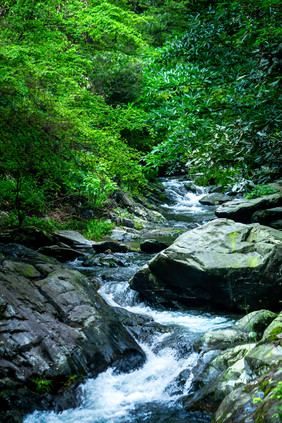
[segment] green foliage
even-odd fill
[[[41,212],[45,210],[45,194],[44,196],[45,187],[38,187],[38,183],[30,178],[19,175],[16,178],[8,177],[0,181],[0,207],[8,208],[16,213],[18,219],[18,223],[21,225],[27,215],[36,212]]]
[[[53,381],[49,379],[38,378],[34,378],[33,381],[34,382],[36,386],[36,390],[37,390],[41,392],[46,392],[48,393],[52,391],[52,389]]]
[[[227,185],[243,178],[250,179],[255,178],[258,183],[264,183],[271,173],[279,172],[281,152],[281,118],[279,85],[281,81],[281,74],[279,70],[281,31],[279,20],[279,7],[276,1],[259,2],[242,0],[231,2],[194,2],[202,5],[195,14],[191,9],[186,21],[186,31],[160,49],[156,50],[147,61],[144,79],[144,91],[139,104],[148,112],[148,124],[153,127],[158,144],[146,157],[147,167],[157,170],[163,167],[169,171],[176,171],[180,162],[187,166],[191,173],[204,172],[206,180]]]
[[[279,382],[276,382],[274,388],[272,389],[272,393],[270,397],[271,398],[276,400],[279,402],[278,405],[279,412],[276,413],[272,416],[278,418],[279,416],[279,421],[282,422],[282,403],[281,405],[282,399],[282,383],[281,381],[277,381]]]
[[[268,195],[277,193],[277,190],[276,190],[272,187],[268,185],[255,185],[255,186],[250,192],[246,194],[245,198],[250,199],[259,197],[264,195]]]
[[[62,226],[62,229],[74,229],[79,231],[88,239],[98,241],[102,239],[106,235],[110,234],[114,226],[114,224],[104,220],[93,219],[91,220],[73,220],[66,224]]]
[[[86,3],[76,0],[65,2],[50,0],[43,2],[28,0],[7,0],[0,10],[0,58],[1,62],[0,77],[0,178],[4,191],[0,197],[7,207],[17,211],[19,225],[27,214],[43,212],[47,202],[50,208],[52,199],[58,200],[78,189],[75,184],[81,178],[83,194],[95,208],[104,205],[116,181],[127,186],[134,191],[141,189],[146,184],[136,151],[120,138],[122,129],[141,130],[142,125],[134,123],[128,112],[128,108],[112,107],[117,105],[117,98],[120,94],[125,103],[137,96],[142,67],[133,55],[144,45],[140,31],[144,18],[132,12],[125,3],[97,0]],[[129,88],[134,79],[136,87],[135,95]],[[73,176],[77,173],[76,182]]]
[[[2,209],[16,212],[19,226],[29,214],[38,216],[73,195],[82,196],[95,211],[107,205],[107,198],[117,185],[133,193],[146,190],[145,165],[148,177],[154,177],[159,171],[174,172],[186,165],[191,173],[204,172],[204,183],[214,182],[229,185],[242,180],[265,184],[270,176],[277,174],[281,149],[281,122],[279,85],[281,81],[281,35],[279,2],[275,0],[242,0],[229,2],[220,0],[166,0],[160,3],[150,0],[91,0],[87,2],[72,0],[65,2],[58,0],[6,0],[0,10],[0,200]]]
[[[69,388],[72,384],[73,385],[78,377],[78,375],[76,374],[72,374],[74,375],[69,375],[63,386],[64,386],[65,389]]]

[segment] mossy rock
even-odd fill
[[[277,342],[281,343],[282,341],[282,312],[281,312],[276,319],[274,319],[270,325],[265,330],[261,341],[262,343]]]
[[[242,330],[250,333],[255,332],[256,338],[257,341],[262,337],[265,330],[270,324],[277,316],[277,314],[268,310],[259,310],[248,314],[238,321],[236,322],[235,326]]]
[[[40,277],[40,274],[33,265],[26,263],[20,262],[16,262],[9,260],[5,260],[2,265],[2,269],[5,271],[13,272],[23,277],[32,279],[35,278]]]

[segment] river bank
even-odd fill
[[[242,316],[224,311],[207,311],[196,309],[188,309],[175,311],[153,306],[143,302],[135,291],[130,289],[128,282],[141,266],[154,257],[154,253],[136,251],[144,237],[170,245],[179,233],[194,228],[207,221],[213,219],[215,207],[202,205],[199,201],[204,196],[204,192],[188,193],[183,181],[169,179],[164,182],[167,193],[168,202],[158,209],[167,218],[159,222],[147,222],[138,234],[131,228],[116,229],[110,240],[100,243],[93,243],[86,248],[80,250],[80,255],[68,264],[69,268],[68,272],[78,271],[86,275],[98,305],[102,306],[102,318],[108,324],[112,318],[126,330],[128,335],[122,334],[128,339],[129,345],[119,353],[125,357],[117,366],[114,356],[104,366],[112,365],[106,371],[100,366],[101,375],[92,372],[93,378],[87,364],[84,372],[88,380],[77,390],[80,380],[76,376],[69,401],[54,403],[51,385],[49,392],[32,387],[36,395],[41,398],[41,410],[54,406],[58,412],[37,412],[25,419],[25,423],[70,422],[122,422],[210,422],[212,417],[209,408],[183,406],[182,399],[199,389],[194,382],[195,370],[203,358],[203,352],[193,347],[206,332],[219,328],[223,329],[231,325]],[[33,274],[30,279],[44,290],[49,288],[48,276],[41,282],[40,275]],[[65,319],[64,325],[73,326],[77,331],[79,323],[85,327],[85,322]],[[137,361],[123,353],[127,350],[136,350]],[[64,288],[63,301],[68,304],[73,301],[65,296],[70,290]],[[121,245],[120,241],[125,242],[125,249],[121,251],[114,251],[115,246]],[[72,250],[79,251],[79,239],[72,243]],[[51,380],[51,373],[48,377],[42,368],[41,380]],[[106,303],[111,306],[111,318],[106,317]],[[66,375],[77,376],[79,372],[75,369],[70,369]],[[54,266],[61,266],[61,272],[66,272],[58,262],[48,266],[54,272]],[[96,289],[106,302],[101,302],[95,293]],[[61,275],[56,281],[56,285],[61,286],[63,279]],[[75,404],[80,407],[61,411]],[[210,356],[205,354],[204,363],[208,363]],[[144,354],[147,362],[141,367]],[[72,314],[74,310],[68,310],[68,314]],[[123,374],[124,370],[132,370]],[[5,393],[1,398],[5,401]]]

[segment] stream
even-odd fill
[[[211,416],[198,412],[186,412],[181,405],[181,397],[191,392],[193,379],[193,368],[197,365],[198,355],[193,350],[192,346],[196,339],[209,330],[229,326],[233,321],[234,316],[226,313],[208,313],[197,310],[178,311],[158,310],[140,301],[137,293],[129,288],[128,281],[143,264],[150,260],[153,255],[137,252],[125,253],[116,253],[114,258],[122,264],[118,267],[85,266],[83,260],[77,259],[70,265],[96,281],[100,285],[99,294],[112,306],[121,307],[131,312],[148,316],[163,327],[163,330],[151,333],[143,339],[137,341],[146,354],[146,361],[143,367],[129,373],[117,373],[112,367],[94,379],[89,379],[81,386],[82,404],[78,408],[66,410],[58,414],[54,412],[36,412],[24,418],[24,423],[142,423],[207,423],[211,421]],[[153,233],[167,227],[187,230],[214,218],[214,207],[202,206],[198,201],[205,193],[199,186],[196,193],[187,192],[184,180],[165,178],[160,181],[164,184],[167,201],[159,210],[167,219],[166,223],[156,225],[151,229]],[[99,254],[101,260],[107,260],[107,254]],[[145,237],[151,238],[150,231]]]

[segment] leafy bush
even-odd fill
[[[268,195],[277,193],[277,190],[276,190],[272,187],[268,185],[257,185],[248,193],[247,193],[245,197],[248,199],[256,198],[264,195]]]
[[[281,81],[281,74],[279,70],[279,61],[281,57],[279,11],[277,1],[254,2],[250,0],[228,2],[192,2],[199,5],[197,12],[189,12],[186,23],[186,30],[173,41],[158,49],[147,61],[144,78],[144,91],[139,103],[147,112],[149,125],[153,127],[158,144],[146,157],[147,166],[156,170],[164,166],[171,171],[176,171],[180,161],[186,165],[191,174],[201,172],[206,175],[206,182],[213,180],[224,185],[242,178],[249,179],[254,175],[260,184],[271,178],[273,172],[279,173],[281,152],[281,116],[278,87]],[[263,167],[263,173],[259,176],[259,170]]]
[[[88,239],[98,241],[104,236],[110,234],[115,224],[103,220],[93,219],[91,220],[71,220],[66,224],[62,226],[62,229],[78,230]]]

